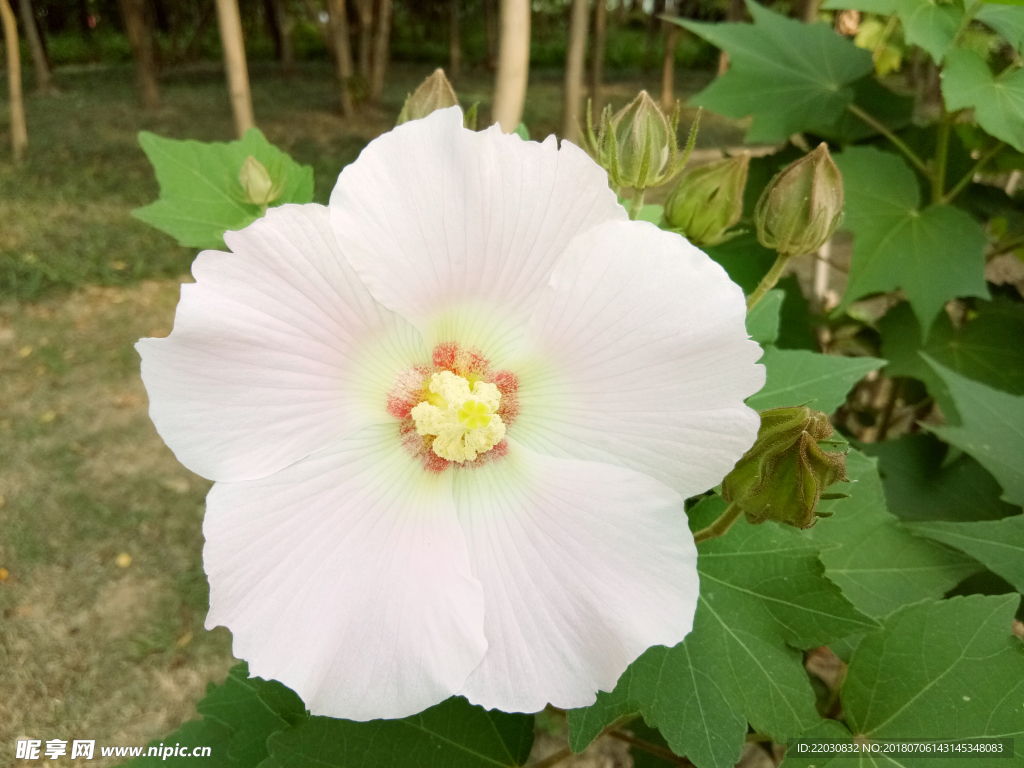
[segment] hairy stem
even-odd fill
[[[789,256],[779,253],[771,268],[747,299],[747,308],[748,312],[775,286],[780,278]]]
[[[948,152],[952,121],[951,116],[944,113],[938,127],[935,156],[931,177],[932,197],[932,202],[937,204],[943,201],[945,190],[945,181],[948,158]]]
[[[901,139],[887,126],[879,120],[855,104],[850,103],[847,107],[849,111],[883,135],[899,149],[915,167],[920,172],[927,177],[931,178],[931,173],[926,163]]]
[[[644,196],[645,190],[634,188],[629,207],[629,220],[635,220],[638,218],[643,206]]]
[[[734,502],[714,521],[708,526],[694,533],[694,542],[698,543],[722,536],[726,533],[741,515],[742,511],[738,504]]]
[[[941,201],[944,204],[948,204],[958,196],[972,181],[974,176],[978,173],[1006,147],[1006,143],[1000,141],[981,156],[971,169],[945,194]]]

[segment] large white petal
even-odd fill
[[[651,645],[676,645],[691,629],[699,591],[696,550],[679,494],[649,477],[621,467],[536,455],[511,441],[509,456],[456,473],[453,488],[460,522],[466,534],[474,574],[482,582],[485,595],[485,632],[489,646],[481,664],[473,672],[460,692],[475,704],[507,711],[534,712],[549,703],[565,709],[593,704],[598,690],[611,690],[628,665]]]
[[[235,656],[248,660],[251,674],[281,681],[299,694],[313,714],[360,720],[406,717],[454,695],[485,653],[481,583],[471,575],[465,539],[456,518],[451,492],[451,472],[429,473],[400,446],[396,424],[375,426],[262,480],[216,484],[208,497],[204,528],[204,566],[210,581],[210,611],[205,626],[226,625],[233,632]]]
[[[226,233],[225,239],[233,253],[203,251],[192,265],[196,283],[183,285],[172,334],[166,339],[142,339],[136,346],[142,357],[142,377],[150,397],[150,414],[161,436],[185,466],[214,481],[261,478],[371,424],[386,420],[386,394],[399,370],[430,359],[421,336],[409,323],[375,302],[337,248],[325,206],[285,206],[268,210],[267,215],[242,231]]]
[[[747,337],[744,294],[717,263],[679,236],[642,222],[606,223],[572,241],[531,318],[521,364],[511,366],[519,376],[520,415],[508,435],[538,452],[618,464],[648,474],[689,497],[717,485],[754,441],[759,425],[759,416],[742,402],[765,384],[760,347]]]
[[[344,252],[376,299],[418,325],[430,343],[454,341],[486,350],[497,361],[521,331],[521,324],[570,239],[602,222],[627,218],[609,187],[606,173],[579,148],[565,141],[559,150],[554,135],[542,143],[524,142],[517,136],[503,134],[497,126],[479,133],[463,129],[461,111],[455,106],[402,125],[373,141],[341,174],[330,200],[332,222]]]

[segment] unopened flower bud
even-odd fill
[[[247,202],[254,205],[267,206],[282,195],[283,189],[283,180],[275,183],[266,167],[252,155],[249,155],[243,164],[239,174],[239,180],[246,197]]]
[[[697,120],[693,125],[685,151],[680,155],[676,134],[679,116],[678,106],[670,121],[644,90],[631,103],[616,113],[607,108],[601,116],[596,135],[588,107],[587,129],[583,141],[585,147],[598,164],[606,169],[613,184],[619,187],[631,187],[639,190],[664,184],[680,172],[688,159],[696,137]]]
[[[408,97],[395,124],[400,125],[411,120],[422,119],[437,110],[459,105],[456,92],[442,69],[438,68]]]
[[[669,227],[682,234],[693,243],[699,246],[717,245],[731,236],[726,232],[740,220],[743,208],[743,195],[748,175],[749,155],[743,155],[722,160],[684,172],[678,184],[665,203],[664,216]]]
[[[788,166],[775,176],[764,190],[755,208],[755,219],[758,238],[762,245],[777,250],[780,254],[788,256],[814,252],[829,239],[842,220],[844,200],[842,177],[838,168],[830,157],[826,144],[822,143],[812,152]]]
[[[770,519],[801,528],[811,527],[819,516],[830,516],[815,510],[826,488],[835,482],[846,481],[845,454],[823,450],[818,443],[833,436],[833,428],[825,414],[803,407],[767,409],[761,413],[761,424],[755,444],[741,459],[722,483],[722,498],[741,507],[749,523],[760,523]],[[824,498],[836,498],[826,494]]]

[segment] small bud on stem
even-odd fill
[[[743,194],[747,179],[749,164],[749,155],[744,154],[685,171],[682,175],[678,184],[665,203],[664,216],[669,226],[698,246],[713,246],[731,238],[735,233],[727,233],[741,218],[743,206]]]
[[[243,164],[239,174],[239,180],[246,197],[246,202],[265,208],[282,195],[284,185],[283,180],[274,181],[266,167],[252,155],[249,155]]]

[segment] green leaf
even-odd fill
[[[984,58],[975,52],[965,49],[955,49],[948,54],[947,61],[942,73],[942,91],[948,111],[973,108],[976,121],[987,133],[1009,144],[1019,151],[1024,151],[1024,70],[1015,67],[1009,68],[997,77],[993,75]]]
[[[962,426],[930,427],[935,434],[974,457],[998,480],[1003,489],[1002,499],[1014,505],[1024,505],[1024,410],[1024,397],[1016,397],[975,382],[929,359],[930,364],[947,386],[962,421]]]
[[[997,297],[993,302],[976,302],[976,308],[959,328],[955,328],[946,312],[940,313],[929,332],[927,343],[922,345],[920,326],[907,304],[901,304],[889,310],[878,325],[882,338],[881,354],[889,361],[884,373],[889,376],[902,376],[915,378],[923,382],[949,419],[957,421],[957,412],[946,385],[925,361],[920,352],[964,376],[1012,394],[1024,395],[1024,346],[1019,343],[1024,336],[1024,305]]]
[[[517,126],[514,132],[518,136],[525,141],[530,141],[530,133],[528,128],[524,122],[520,122]]]
[[[952,44],[964,15],[963,1],[943,2],[936,0],[894,0],[894,5],[903,25],[905,40],[910,44],[919,46],[927,51],[936,63],[940,63]]]
[[[1019,5],[994,5],[987,2],[981,5],[974,15],[975,19],[985,24],[998,33],[1018,51],[1024,50],[1024,9]]]
[[[754,117],[746,138],[747,142],[776,142],[785,140],[794,133],[825,129],[838,121],[855,95],[851,83],[872,71],[873,66],[870,53],[857,47],[824,24],[806,24],[777,14],[749,0],[747,6],[754,21],[753,25],[738,23],[712,24],[677,19],[673,21],[727,52],[730,59],[730,68],[689,102],[732,118]]]
[[[1019,509],[1000,500],[1001,487],[988,471],[969,455],[956,451],[959,455],[951,458],[947,445],[929,433],[902,435],[899,439],[860,445],[860,450],[877,459],[888,509],[902,520],[911,522],[940,520],[961,521],[995,520],[1018,513]]]
[[[766,366],[767,376],[765,385],[761,391],[747,399],[747,405],[758,410],[777,407],[804,405],[829,414],[845,401],[847,393],[869,371],[876,370],[885,364],[884,360],[867,357],[844,357],[819,354],[803,350],[781,350],[768,345],[760,362]]]
[[[944,522],[938,521],[913,524],[910,528],[913,532],[961,550],[983,563],[987,568],[1008,581],[1020,592],[1024,592],[1024,515],[1018,515],[994,521],[966,522]]]
[[[796,530],[772,524],[753,526],[741,520],[723,537],[702,543],[698,549],[701,594],[692,633],[675,648],[653,647],[632,664],[611,693],[599,693],[595,706],[569,712],[570,746],[580,752],[609,724],[625,714],[641,712],[648,725],[658,728],[674,752],[686,756],[701,768],[732,766],[739,758],[748,719],[757,730],[782,741],[818,722],[814,695],[796,648],[814,647],[839,637],[873,628],[875,623],[852,608],[835,585],[824,578],[816,549]],[[693,525],[707,524],[724,510],[726,504],[717,496],[707,498],[690,511]]]
[[[827,0],[821,7],[826,10],[844,10],[848,9],[881,15],[890,15],[895,13],[895,4],[894,0]]]
[[[124,768],[183,768],[200,762],[208,768],[242,768],[242,764],[233,759],[229,754],[232,737],[231,729],[219,722],[211,720],[194,720],[185,722],[176,730],[162,739],[155,739],[147,744],[141,756],[124,763]],[[176,757],[170,754],[165,758],[161,756],[164,745],[172,747],[179,744],[210,748],[210,754],[199,759],[190,754]],[[150,747],[161,751],[152,756],[148,755]]]
[[[778,337],[780,325],[780,312],[785,295],[784,291],[776,289],[768,292],[753,309],[749,311],[746,320],[746,328],[752,339],[763,345],[772,344]]]
[[[1009,633],[1019,595],[985,596],[976,595],[908,606],[888,618],[881,629],[867,635],[855,650],[841,692],[842,709],[851,731],[875,742],[890,739],[952,740],[1000,737],[1013,739],[1017,759],[1024,756],[1024,643]],[[959,763],[987,768],[1019,764],[1014,759],[977,757],[967,760],[912,757],[888,760],[798,758],[788,754],[784,767],[886,765],[916,768]],[[831,732],[822,737],[838,737],[835,726],[830,726]]]
[[[708,255],[725,269],[730,278],[742,288],[746,294],[751,293],[756,287],[775,261],[776,256],[775,252],[760,245],[753,233],[749,232],[740,235],[721,244],[704,249]]]
[[[822,548],[821,559],[825,566],[827,576],[841,588],[845,596],[859,609],[870,616],[883,617],[901,606],[928,598],[939,598],[960,581],[981,568],[975,561],[955,551],[913,535],[888,511],[875,461],[856,451],[847,454],[847,473],[852,483],[838,485],[835,489],[850,494],[850,498],[821,502],[818,510],[833,513],[832,517],[821,520],[804,534]]]
[[[911,124],[914,108],[914,100],[910,97],[895,93],[880,83],[873,73],[853,82],[854,98],[852,102],[881,122],[892,131],[900,131]],[[847,109],[834,125],[830,126],[822,135],[839,144],[845,145],[859,142],[880,134],[877,130]]]
[[[139,140],[155,171],[160,188],[160,199],[132,212],[135,217],[176,238],[181,245],[200,248],[223,248],[223,232],[244,228],[262,215],[260,206],[248,203],[239,179],[239,171],[250,154],[264,165],[274,180],[284,179],[283,192],[273,205],[311,202],[313,197],[313,172],[311,167],[299,165],[284,153],[270,144],[258,129],[251,128],[241,140],[226,143],[171,140],[146,132],[139,133]]]
[[[270,756],[260,768],[297,768],[322,767],[397,768],[402,765],[420,768],[502,768],[525,765],[533,742],[533,715],[510,714],[471,705],[462,697],[453,697],[417,715],[405,719],[358,722],[313,716],[296,728],[275,734],[269,741]]]
[[[652,223],[658,225],[662,222],[664,207],[659,204],[647,204],[642,206],[641,210],[638,217],[638,220]]]
[[[916,177],[901,157],[869,147],[849,147],[836,157],[844,182],[846,213],[844,227],[855,235],[848,285],[840,309],[845,309],[853,301],[869,294],[902,288],[922,326],[928,328],[947,301],[958,296],[989,297],[984,275],[984,251],[986,236],[980,225],[966,213],[951,206],[933,205],[920,209],[920,193]]]

